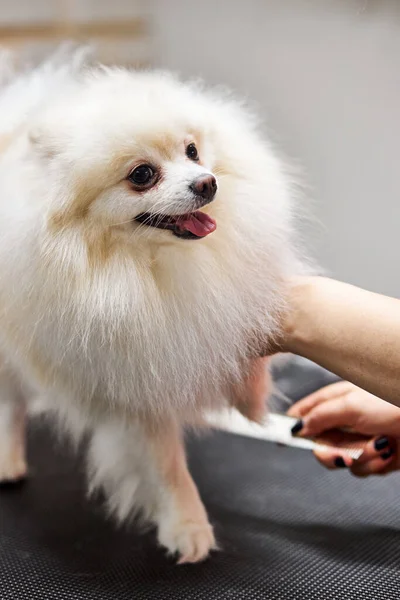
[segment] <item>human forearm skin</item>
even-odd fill
[[[338,281],[320,277],[310,277],[298,280],[293,284],[282,349],[286,351],[301,355],[321,365],[339,376],[400,407],[400,300],[378,295]]]

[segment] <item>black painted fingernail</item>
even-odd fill
[[[375,450],[380,451],[384,449],[389,445],[389,441],[387,437],[382,437],[376,440],[375,440],[374,444]]]
[[[391,449],[386,452],[380,455],[383,460],[386,460],[390,458],[393,454],[393,450]]]
[[[347,468],[347,467],[343,458],[341,457],[336,457],[334,461],[334,464],[336,468]]]
[[[292,435],[296,435],[303,427],[303,422],[301,419],[297,421],[291,429],[291,431]]]

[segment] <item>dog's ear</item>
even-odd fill
[[[28,134],[29,140],[31,144],[38,153],[44,158],[51,159],[55,157],[59,152],[59,148],[54,135],[53,135],[42,127],[38,126],[31,128]]]

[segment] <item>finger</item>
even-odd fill
[[[318,448],[313,451],[313,452],[318,461],[325,467],[331,470],[335,469],[344,468],[350,468],[353,464],[353,459],[346,452],[342,452],[338,449]]]
[[[307,414],[304,418],[299,420],[292,429],[292,432],[304,436],[316,436],[328,430],[343,427],[352,427],[355,423],[358,416],[358,412],[354,408],[348,400],[347,396],[342,396],[337,399],[330,400],[318,405]]]
[[[354,387],[350,382],[338,382],[325,387],[297,402],[288,410],[287,415],[299,418],[309,413],[313,408],[321,403],[349,393]]]
[[[361,463],[355,462],[351,468],[351,472],[356,476],[361,477],[366,477],[372,475],[384,474],[390,471],[390,466],[394,463],[395,459],[395,454],[393,451],[390,455],[389,451],[380,456],[373,459],[365,463]]]
[[[390,441],[388,437],[384,436],[380,436],[371,440],[366,444],[362,454],[357,461],[358,464],[363,464],[380,457],[382,454],[386,454],[390,449]]]

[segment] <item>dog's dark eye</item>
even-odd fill
[[[186,154],[188,158],[194,161],[198,161],[199,159],[199,157],[197,149],[194,143],[192,143],[188,145],[186,149]]]
[[[148,185],[153,178],[155,174],[154,170],[151,166],[143,164],[135,168],[128,176],[128,180],[132,182],[135,185],[140,186],[144,186]]]

